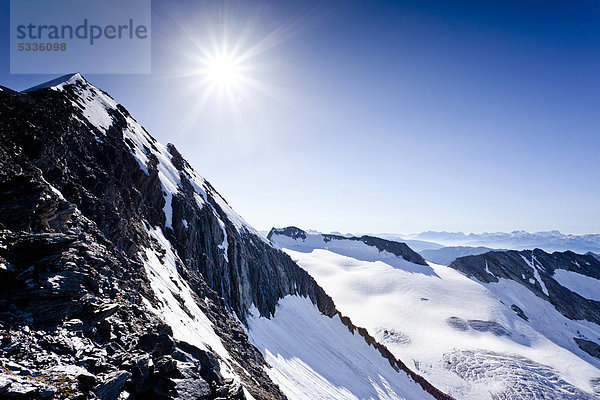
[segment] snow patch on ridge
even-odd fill
[[[243,388],[243,392],[247,400],[256,400],[244,386]]]
[[[540,275],[538,270],[538,266],[536,264],[537,260],[533,254],[533,252],[532,251],[531,257],[532,257],[531,261],[526,258],[525,256],[521,255],[521,258],[532,268],[535,280],[539,283],[542,289],[543,293],[547,296],[549,296],[549,293]],[[529,279],[530,283],[532,284],[536,283]]]
[[[223,251],[223,255],[226,261],[229,262],[228,255],[228,236],[226,230],[225,225],[220,218],[217,217],[217,220],[221,228],[223,235],[223,242],[217,247]]]
[[[589,300],[600,301],[600,280],[575,272],[562,269],[556,269],[554,273],[553,277],[559,284],[573,292]]]
[[[129,116],[125,116],[127,127],[123,132],[123,136],[127,143],[130,147],[130,151],[137,161],[141,170],[148,174],[148,164],[150,154],[154,155],[158,160],[157,168],[165,203],[163,210],[165,217],[165,226],[173,230],[172,203],[173,196],[178,192],[181,185],[181,181],[179,172],[172,163],[172,156],[169,152],[166,146],[152,139],[150,136],[136,120]]]
[[[318,399],[327,400],[350,399],[431,399],[432,397],[402,371],[396,372],[374,347],[369,346],[360,335],[351,333],[338,316],[330,318],[320,313],[316,306],[307,298],[289,295],[279,301],[273,319],[262,318],[255,307],[251,308],[248,320],[248,332],[251,342],[261,351],[270,367],[266,370],[272,380],[277,383],[286,396],[291,400]]]
[[[22,91],[24,93],[28,93],[36,91],[41,89],[48,88],[53,90],[62,91],[64,86],[77,83],[81,81],[85,81],[83,77],[78,73],[74,73],[72,74],[67,74],[52,80],[43,83],[29,88]]]
[[[163,210],[165,217],[165,226],[173,230],[172,203],[173,196],[178,192],[181,185],[180,173],[175,167],[172,162],[172,156],[166,146],[152,139],[150,136],[138,122],[130,116],[126,116],[127,126],[123,133],[125,139],[129,139],[133,146],[130,150],[143,171],[148,174],[148,165],[150,153],[158,159],[157,170],[158,168],[158,175],[162,188],[163,195],[165,199],[165,203]]]
[[[172,229],[172,203],[173,195],[177,193],[181,182],[180,180],[179,173],[172,163],[171,160],[171,156],[165,147],[156,141],[155,146],[159,150],[158,154],[154,153],[157,157],[159,161],[158,166],[159,176],[163,190],[163,194],[165,198],[165,205],[163,209],[166,219],[165,226]]]
[[[146,273],[150,281],[152,289],[159,300],[160,305],[156,308],[146,299],[146,305],[172,327],[174,337],[194,345],[204,350],[213,350],[224,360],[232,359],[215,332],[211,322],[201,310],[194,299],[193,292],[187,283],[182,279],[177,270],[176,261],[178,257],[173,251],[169,242],[164,236],[160,227],[148,229],[148,235],[157,240],[164,252],[164,256],[158,254],[152,249],[145,249],[143,256]],[[175,296],[180,298],[181,302],[177,300]]]
[[[145,146],[146,148],[148,144],[143,142],[144,137],[143,130],[135,120],[130,117],[126,117],[127,124],[127,128],[123,132],[124,138],[130,140],[134,143],[134,147],[130,150],[137,161],[141,169],[147,174],[149,173],[147,165],[149,160],[145,150]]]
[[[495,277],[495,275],[491,272],[489,268],[488,262],[486,259],[485,264],[485,269],[486,273],[488,273],[490,275]]]
[[[25,92],[31,92],[46,88],[57,91],[64,91],[66,86],[72,85],[74,91],[77,95],[77,101],[72,101],[73,105],[81,109],[85,118],[102,133],[105,134],[109,127],[112,125],[113,119],[107,110],[116,109],[117,103],[110,96],[90,84],[78,73],[63,76],[51,81],[35,86],[24,91]]]
[[[113,120],[111,115],[107,111],[116,107],[117,103],[109,96],[94,88],[85,86],[81,88],[77,86],[75,90],[79,92],[81,102],[73,103],[80,107],[85,118],[93,125],[105,134],[108,129],[112,124]]]

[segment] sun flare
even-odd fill
[[[208,58],[205,62],[205,74],[210,83],[222,88],[230,88],[239,84],[242,80],[242,69],[240,64],[233,56],[224,54],[220,54]]]
[[[283,88],[276,84],[275,78],[281,75],[272,75],[283,63],[270,51],[299,31],[299,23],[304,18],[299,18],[284,22],[271,30],[264,30],[260,15],[233,23],[237,18],[236,14],[223,7],[223,19],[199,19],[201,23],[185,27],[186,43],[192,43],[193,47],[176,47],[184,61],[173,77],[186,79],[185,88],[191,97],[190,109],[181,122],[181,132],[188,131],[203,113],[210,112],[226,113],[240,127],[243,123],[243,116],[251,115],[249,110],[259,107],[263,101],[275,101],[288,105],[293,104]]]

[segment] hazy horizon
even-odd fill
[[[525,230],[495,231],[482,231],[478,232],[468,231],[427,230],[414,232],[400,232],[352,231],[345,231],[333,230],[325,231],[309,227],[304,227],[292,225],[282,225],[280,226],[272,226],[266,229],[258,228],[260,232],[267,233],[272,229],[278,229],[293,226],[308,232],[314,232],[328,234],[353,235],[396,235],[408,238],[425,233],[436,233],[457,234],[472,235],[495,234],[506,234],[519,233],[521,232],[530,234],[559,233],[563,235],[583,236],[590,235],[600,235],[600,232],[577,233],[565,232],[558,230],[530,231]]]

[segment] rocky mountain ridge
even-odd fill
[[[360,237],[350,236],[345,236],[330,234],[324,234],[308,233],[294,226],[283,228],[272,228],[267,237],[270,241],[275,236],[286,237],[304,243],[309,236],[313,239],[323,240],[323,247],[328,247],[346,243],[360,242],[367,246],[375,249],[380,252],[385,252],[403,259],[414,264],[427,266],[426,261],[416,252],[412,250],[409,246],[404,243],[396,241],[392,241],[373,236],[365,235]]]
[[[287,296],[307,297],[325,317],[339,316],[332,300],[307,272],[297,266],[288,256],[271,245],[238,216],[212,186],[193,170],[173,145],[161,146],[120,104],[75,73],[22,93],[2,87],[0,93],[0,322],[0,395],[13,398],[190,399],[242,398],[283,399],[287,396],[273,381],[262,353],[250,343],[244,325],[251,308],[267,319],[274,315],[281,299]],[[403,370],[424,388],[424,396],[448,398],[367,337],[363,337],[399,371]],[[346,317],[341,319],[351,333],[358,331]]]
[[[467,275],[485,283],[497,282],[501,279],[511,280],[520,284],[539,297],[549,302],[563,315],[569,319],[587,321],[600,325],[600,261],[591,254],[580,255],[570,251],[549,253],[539,249],[519,251],[496,251],[456,259],[449,266]],[[600,337],[582,337],[574,338],[580,348],[596,358],[600,358]],[[585,291],[581,281],[587,282],[595,287],[596,296],[590,299],[590,291]],[[523,311],[515,305],[518,315]],[[527,318],[524,312],[521,317]]]
[[[262,370],[262,356],[248,341],[242,328],[229,310],[236,308],[243,318],[241,303],[254,302],[267,314],[270,306],[262,298],[268,293],[253,293],[229,304],[223,299],[231,294],[211,288],[197,271],[201,268],[208,274],[212,268],[225,268],[223,252],[218,246],[227,228],[234,234],[231,221],[222,229],[216,213],[223,209],[208,206],[187,211],[188,219],[194,217],[201,232],[192,231],[199,239],[191,249],[202,252],[193,268],[177,267],[187,276],[204,315],[208,317],[234,359],[227,367],[211,349],[198,347],[175,338],[173,329],[144,306],[144,301],[160,305],[144,267],[144,249],[151,249],[159,254],[164,251],[147,232],[149,226],[161,227],[175,242],[178,219],[168,228],[160,156],[165,156],[165,149],[147,135],[147,171],[143,170],[129,151],[133,145],[124,132],[137,128],[125,109],[115,104],[110,108],[111,97],[88,84],[80,75],[73,75],[56,88],[42,88],[24,95],[3,87],[0,96],[2,175],[0,180],[2,244],[0,248],[2,283],[2,353],[7,374],[2,375],[2,386],[6,396],[29,398],[46,397],[63,398],[82,397],[116,398],[124,393],[137,397],[244,398],[241,381],[251,375],[253,379],[244,381],[244,386],[261,398],[285,398]],[[175,194],[173,201],[175,215],[192,204]],[[230,238],[232,258],[239,250]],[[297,268],[300,279],[311,280]],[[295,287],[308,290],[305,282]],[[239,278],[230,272],[229,281]]]
[[[441,232],[429,231],[416,234],[406,235],[402,236],[406,238],[425,240],[442,244],[445,246],[469,246],[474,247],[481,246],[502,249],[507,249],[522,250],[536,248],[540,248],[548,252],[561,251],[573,251],[579,253],[585,253],[589,251],[596,252],[600,252],[600,234],[583,234],[579,235],[571,234],[566,234],[556,230],[539,232],[530,232],[522,231],[504,232],[467,233],[459,232]]]
[[[448,265],[457,258],[472,255],[477,255],[486,253],[490,251],[494,251],[497,250],[486,247],[453,246],[448,247],[444,247],[440,249],[429,249],[420,251],[419,254],[427,260],[442,265]]]

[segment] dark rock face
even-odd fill
[[[287,236],[293,239],[306,239],[306,232],[296,227],[290,226],[292,227],[287,227],[279,229],[275,228],[272,228],[267,237],[270,241],[272,237],[275,234]]]
[[[184,372],[173,360],[185,349],[187,355],[185,360],[210,389],[204,398],[239,398],[239,387],[233,387],[222,378],[215,357],[186,343],[173,343],[171,330],[141,306],[140,295],[153,298],[140,265],[111,244],[91,222],[75,209],[70,218],[54,230],[40,222],[51,217],[49,213],[37,214],[26,210],[49,209],[49,205],[66,203],[48,185],[34,179],[39,171],[24,165],[6,163],[10,156],[0,144],[0,180],[3,184],[16,178],[22,182],[19,190],[35,201],[20,203],[17,198],[12,202],[4,201],[1,206],[24,218],[5,220],[0,218],[0,361],[3,368],[0,374],[0,397],[20,399],[57,398],[85,398],[95,396],[101,399],[115,399],[125,392],[140,398],[181,398],[175,382]],[[282,398],[275,389],[273,398]],[[62,207],[53,207],[59,212]]]
[[[466,331],[470,328],[469,327],[466,321],[460,318],[454,316],[447,319],[447,323],[453,328],[460,331]]]
[[[104,382],[93,389],[94,393],[102,400],[116,400],[119,396],[123,388],[132,375],[129,371],[116,371],[105,376]]]
[[[410,262],[421,265],[428,265],[422,256],[412,250],[409,246],[404,243],[392,241],[370,236],[363,236],[359,238],[352,238],[352,240],[359,240],[370,246],[374,246],[381,251],[386,251],[396,255],[396,256],[401,257]]]
[[[600,360],[600,346],[598,343],[588,340],[580,338],[574,338],[574,339],[577,344],[581,349],[594,357],[599,358]]]
[[[586,255],[590,255],[599,260],[600,260],[600,254],[589,252],[587,252]]]
[[[600,302],[585,298],[559,284],[553,277],[555,271],[561,269],[588,276],[600,280],[600,261],[591,255],[579,255],[569,251],[549,254],[539,249],[534,250],[514,251],[494,251],[479,255],[459,258],[450,264],[450,267],[477,279],[483,283],[498,282],[499,278],[509,279],[521,284],[538,296],[550,302],[560,312],[569,319],[580,320],[586,320],[600,324]],[[521,311],[513,309],[519,315]]]
[[[518,316],[526,321],[530,320],[529,319],[524,312],[520,307],[512,303],[511,308]]]

